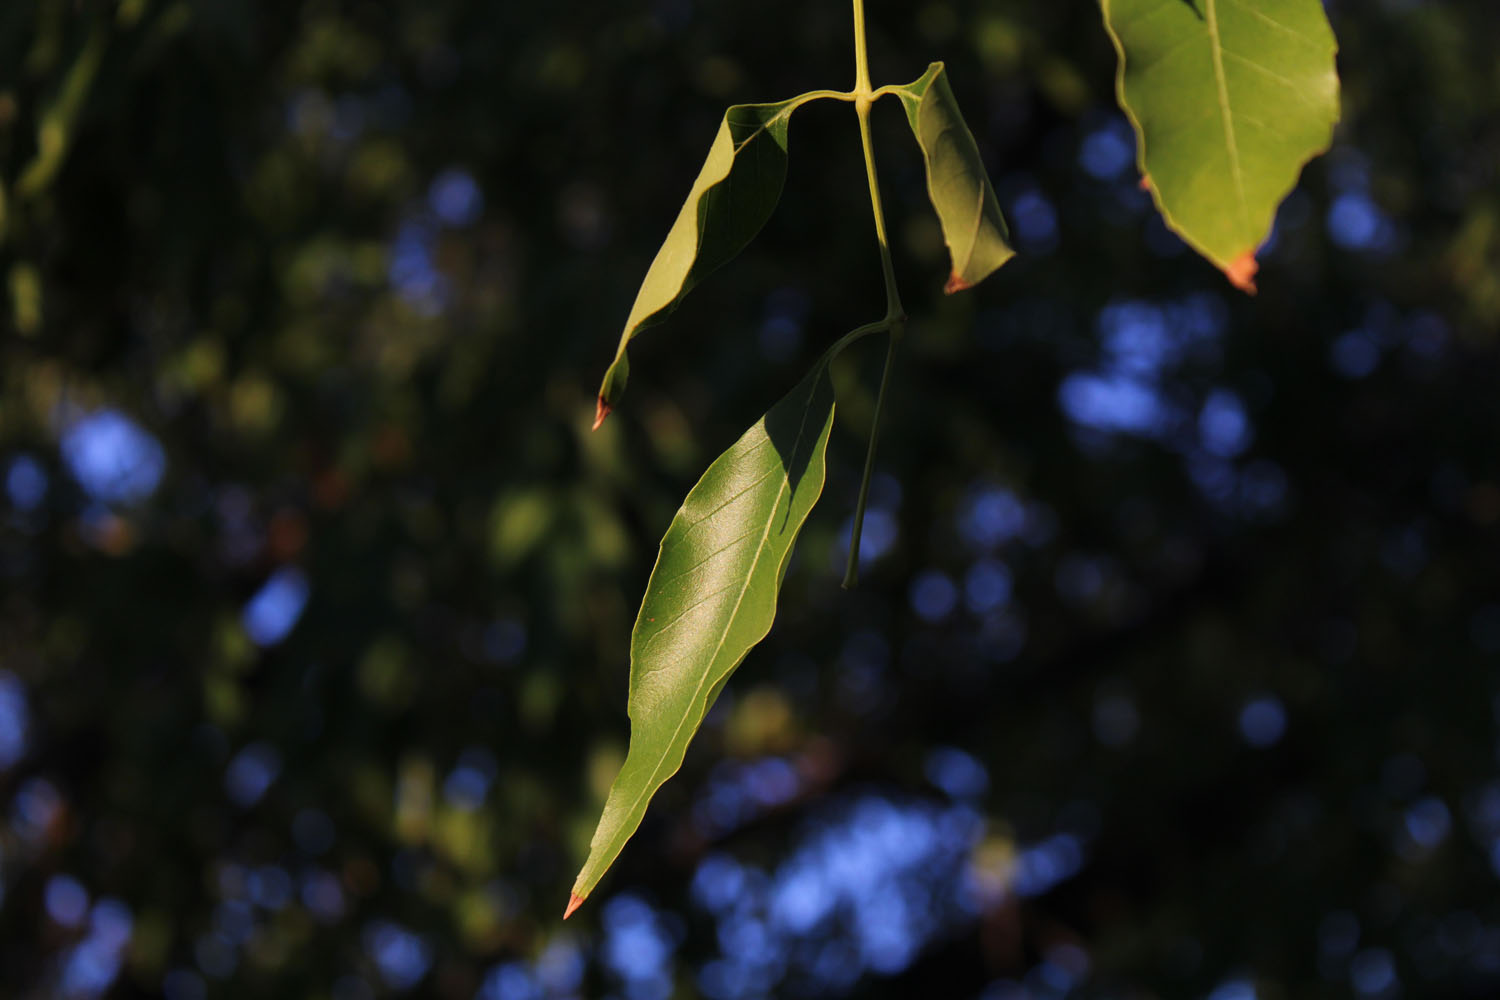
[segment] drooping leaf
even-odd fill
[[[618,401],[628,380],[627,346],[644,327],[665,317],[700,280],[740,252],[761,229],[779,201],[787,170],[789,121],[793,110],[820,95],[805,94],[781,103],[732,106],[727,110],[707,158],[679,214],[647,272],[625,324],[614,359],[600,386],[595,429]]]
[[[964,120],[950,86],[943,62],[934,62],[919,80],[896,90],[925,158],[928,192],[938,216],[951,259],[951,274],[944,290],[950,294],[971,287],[995,271],[1014,255],[1005,221],[972,134]]]
[[[1255,253],[1270,231],[1278,205],[1295,185],[1304,163],[1328,148],[1339,113],[1339,86],[1335,63],[1337,45],[1320,0],[1101,0],[1105,22],[1120,58],[1117,86],[1119,101],[1137,130],[1142,174],[1169,226],[1243,289],[1254,292]]]
[[[626,759],[610,791],[586,861],[573,888],[568,913],[592,891],[641,822],[652,794],[681,766],[687,746],[732,671],[772,627],[779,588],[797,535],[824,486],[826,448],[835,407],[826,356],[810,374],[713,463],[689,494],[667,530],[632,635],[628,712],[633,727]]]

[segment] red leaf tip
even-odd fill
[[[1224,268],[1224,272],[1231,284],[1250,295],[1256,294],[1257,290],[1254,278],[1258,271],[1259,267],[1254,255],[1254,251],[1246,251]]]
[[[972,284],[964,279],[957,271],[953,271],[944,287],[944,292],[949,295],[966,290],[972,287]]]
[[[1149,175],[1143,173],[1139,180],[1138,185],[1139,189],[1144,192],[1151,192],[1151,181]]]
[[[585,897],[576,894],[571,894],[563,916],[564,920],[568,919],[584,902]]]
[[[605,402],[603,396],[597,398],[596,409],[596,415],[591,430],[597,431],[613,408]]]

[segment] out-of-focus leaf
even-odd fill
[[[32,264],[16,263],[11,268],[7,279],[12,306],[12,319],[18,332],[25,336],[32,336],[40,329],[42,318],[42,291],[40,274]]]
[[[951,273],[944,290],[950,294],[971,287],[995,271],[1014,255],[999,204],[986,172],[974,138],[961,113],[950,86],[943,63],[935,61],[917,81],[896,90],[924,156],[929,196],[938,215],[951,260]]]
[[[592,891],[640,823],[653,793],[681,766],[687,746],[731,673],[771,628],[779,589],[796,537],[824,486],[826,448],[834,411],[834,396],[827,369],[832,353],[713,464],[689,494],[666,532],[632,636],[628,709],[633,728],[626,760],[611,788],[586,861],[573,888],[568,913]]]
[[[15,188],[18,199],[36,197],[46,190],[64,161],[71,144],[78,117],[93,86],[109,39],[107,23],[101,19],[93,24],[86,42],[67,74],[55,98],[46,108],[40,117],[37,135],[37,153],[18,178]]]
[[[727,110],[707,158],[681,210],[646,275],[624,327],[615,358],[603,378],[597,400],[596,429],[624,392],[629,370],[626,348],[644,327],[664,318],[701,279],[739,253],[761,229],[777,205],[786,175],[788,155],[788,125],[793,110],[821,95],[804,94],[781,103],[732,106]]]
[[[1339,113],[1339,86],[1335,63],[1336,43],[1320,0],[1101,0],[1106,26],[1119,54],[1118,97],[1137,132],[1142,173],[1168,225],[1242,289],[1254,292],[1255,252],[1269,232],[1278,205],[1293,188],[1305,162],[1328,148]]]

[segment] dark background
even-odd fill
[[[850,82],[849,9],[841,2],[326,2],[13,0],[0,6],[0,915],[0,994],[5,997],[620,998],[807,996],[1042,998],[1500,996],[1500,778],[1496,761],[1500,644],[1500,7],[1486,0],[1330,2],[1345,89],[1338,138],[1284,206],[1252,300],[1167,234],[1136,185],[1132,138],[1113,101],[1113,52],[1089,0],[871,2],[875,82],[906,82],[943,57],[991,171],[1022,255],[973,292],[944,299],[945,259],[908,131],[895,104],[878,106],[876,137],[910,332],[894,379],[857,592],[837,587],[883,350],[871,340],[841,360],[828,485],[787,578],[778,626],[746,662],[614,870],[572,921],[558,919],[624,745],[628,633],[661,534],[689,485],[840,333],[879,316],[882,294],[853,116],[843,104],[799,110],[781,210],[749,251],[638,342],[625,405],[591,435],[592,397],[638,282],[696,173],[724,106]]]

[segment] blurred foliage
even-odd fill
[[[1153,220],[1113,98],[1113,58],[1094,5],[952,0],[870,7],[875,78],[912,80],[932,58],[946,58],[1023,253],[979,291],[945,300],[942,246],[896,106],[877,108],[877,136],[911,331],[887,424],[859,591],[836,587],[880,352],[843,361],[827,488],[787,580],[780,623],[742,669],[608,882],[566,927],[557,918],[624,744],[628,632],[660,535],[690,483],[881,292],[851,118],[842,107],[804,110],[783,206],[735,271],[709,280],[636,355],[628,403],[591,436],[592,394],[632,295],[728,104],[848,83],[848,10],[836,4],[323,2],[29,0],[0,6],[0,986],[4,996],[365,997],[711,996],[1492,997],[1500,988],[1500,782],[1495,753],[1500,635],[1500,137],[1499,8],[1462,0],[1330,2],[1346,96],[1337,144],[1282,209],[1254,300],[1237,295]]]

